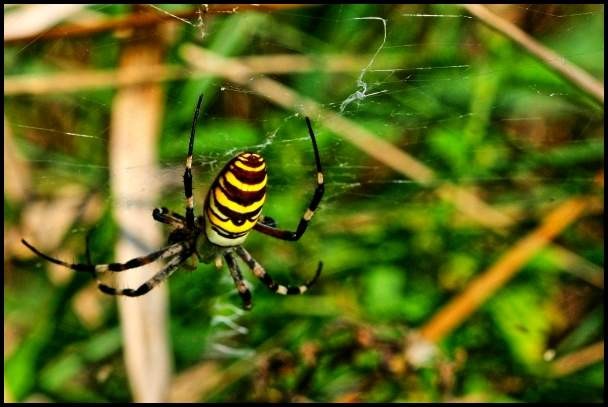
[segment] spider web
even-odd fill
[[[336,112],[413,155],[438,173],[433,185],[452,180],[451,172],[459,172],[458,182],[504,197],[510,204],[528,208],[542,204],[544,196],[512,190],[525,183],[544,184],[559,199],[568,191],[584,189],[593,179],[593,170],[570,176],[550,168],[528,173],[522,161],[520,174],[506,170],[497,157],[531,156],[534,149],[557,158],[580,145],[580,151],[592,151],[599,164],[603,158],[603,113],[584,103],[574,89],[544,72],[537,80],[522,81],[509,98],[520,98],[522,103],[509,103],[496,95],[483,98],[504,80],[512,80],[509,69],[495,62],[501,55],[482,55],[488,43],[488,31],[468,35],[464,44],[455,30],[475,31],[476,20],[456,6],[330,5],[317,12],[310,8],[258,13],[235,8],[220,14],[207,14],[203,5],[194,17],[179,17],[180,7],[148,5],[150,9],[172,17],[174,32],[203,47],[211,46],[223,32],[222,22],[244,15],[254,15],[241,55],[309,55],[310,50],[332,50],[332,38],[319,38],[305,30],[320,26],[347,45],[346,37],[353,37],[349,52],[360,54],[357,67],[321,75],[315,69],[290,75],[266,75],[316,100],[320,108]],[[5,97],[5,124],[8,119],[27,165],[32,168],[32,196],[49,197],[49,192],[83,180],[95,180],[94,190],[106,205],[151,208],[164,205],[178,212],[183,212],[182,174],[189,126],[195,102],[192,80],[171,82],[164,95],[167,105],[161,128],[160,155],[157,171],[136,165],[111,174],[107,162],[110,105],[105,90],[91,96],[87,92]],[[269,164],[269,195],[264,212],[274,217],[282,227],[293,228],[313,193],[315,177],[312,151],[302,115],[276,106],[248,87],[219,78],[201,79],[211,91],[199,123],[194,160],[195,205],[198,214],[212,178],[237,153],[248,149],[263,154]],[[384,213],[423,209],[430,189],[388,168],[325,127],[312,116],[313,126],[319,140],[327,191],[311,227],[330,234],[335,225],[358,221],[356,216],[343,217],[350,212],[377,219],[379,207]],[[241,304],[227,271],[218,280],[220,292],[210,310],[209,339],[196,350],[202,358],[242,358],[255,354],[243,338],[250,334],[249,318],[236,306]],[[20,63],[59,70],[77,65],[75,56],[86,56],[87,64],[106,66],[94,56],[119,50],[120,36],[107,35],[93,41],[44,41],[37,38],[5,56],[5,76],[22,73]],[[317,259],[324,256],[323,239],[307,243],[302,256],[286,261],[299,250],[263,237],[251,236],[252,252],[261,262],[270,261],[277,246],[286,270],[299,269],[291,281],[304,280],[314,269]],[[142,170],[150,172],[149,182],[161,184],[162,196],[158,202],[132,202],[110,193],[109,177],[129,177]],[[556,24],[575,26],[595,23],[604,10],[589,6],[571,14],[564,8],[549,9],[538,6],[513,6],[512,12],[531,11],[549,30]],[[564,52],[562,56],[603,74],[602,49],[596,43],[582,43],[578,53]],[[568,125],[577,135],[544,133],[548,122],[560,121],[555,112],[568,112],[576,123]],[[466,149],[470,162],[460,162],[446,150],[459,139],[458,131],[467,142],[456,147]],[[550,47],[572,42],[568,27],[551,37]],[[254,300],[265,288],[244,269]],[[111,10],[106,6],[89,6],[83,14],[91,17]],[[505,129],[507,141],[485,142],[483,133],[498,139],[496,128]],[[283,209],[286,197],[298,203],[299,213]],[[456,95],[465,91],[478,103],[463,104]],[[41,235],[52,233],[53,223],[38,225]],[[69,232],[83,236],[89,227],[74,226]],[[177,273],[171,278],[196,281],[191,274]],[[402,27],[408,24],[418,28],[404,35]],[[449,50],[451,55],[433,55],[436,49]],[[527,132],[534,134],[532,141],[520,135]],[[523,62],[539,71],[532,59]],[[340,53],[332,56],[347,65]],[[275,278],[281,281],[288,273],[280,273]],[[150,187],[147,183],[140,186],[142,192]],[[203,272],[213,273],[211,265]],[[37,140],[48,140],[36,147]],[[444,27],[430,30],[428,25]],[[535,35],[543,36],[542,28]]]

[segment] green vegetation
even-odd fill
[[[166,65],[187,67],[179,49],[191,42],[219,54],[235,58],[284,54],[311,57],[313,69],[265,75],[336,113],[357,90],[365,95],[345,106],[342,116],[407,153],[435,172],[435,178],[424,186],[374,159],[311,114],[325,172],[326,194],[304,237],[297,243],[281,242],[253,232],[244,245],[276,280],[295,285],[311,277],[319,259],[325,266],[318,283],[302,297],[273,296],[244,266],[243,272],[252,289],[254,309],[241,315],[235,310],[241,303],[226,268],[219,272],[211,265],[200,265],[195,272],[177,272],[168,280],[170,348],[175,377],[206,363],[216,363],[205,381],[221,383],[196,395],[199,401],[521,401],[525,402],[604,401],[604,368],[601,360],[563,374],[554,373],[553,362],[603,340],[603,226],[604,107],[500,34],[487,28],[456,6],[344,5],[213,14],[173,20],[164,55]],[[163,82],[163,103],[158,150],[159,173],[151,173],[142,190],[159,183],[159,202],[132,203],[111,194],[109,177],[130,177],[131,168],[110,171],[109,144],[115,88],[85,89],[69,93],[5,94],[5,126],[30,172],[25,200],[13,199],[5,187],[5,262],[4,293],[5,385],[12,400],[93,401],[130,401],[132,397],[123,358],[123,340],[116,302],[93,289],[90,275],[57,271],[19,245],[19,238],[50,235],[62,222],[34,217],[35,204],[55,202],[77,185],[80,206],[96,201],[96,210],[78,212],[54,246],[33,241],[47,252],[68,261],[86,262],[85,239],[88,233],[93,262],[125,261],[114,257],[114,246],[121,229],[112,213],[115,206],[164,206],[183,213],[182,175],[192,114],[199,92],[206,96],[194,156],[195,206],[199,214],[209,183],[229,158],[246,148],[262,153],[269,165],[269,189],[264,211],[283,228],[294,229],[314,190],[314,163],[303,117],[236,83],[194,73],[189,77]],[[573,196],[590,201],[589,207],[454,329],[439,339],[434,357],[417,367],[406,357],[416,332],[427,325],[433,316],[545,220],[547,214]],[[529,34],[597,78],[603,78],[603,6],[509,6],[501,11]],[[5,80],[28,74],[47,75],[78,70],[117,69],[125,40],[118,31],[5,45]],[[448,184],[474,192],[484,203],[514,219],[507,227],[488,227],[466,214],[454,199],[439,197]],[[120,18],[133,11],[127,6],[91,7],[100,16]],[[363,61],[357,68],[332,71],[327,62],[344,63],[352,55]],[[191,6],[166,6],[174,14]],[[384,41],[373,63],[365,69]]]

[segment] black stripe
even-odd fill
[[[266,193],[266,185],[258,191],[244,191],[231,184],[224,178],[221,184],[218,178],[214,184],[214,188],[220,188],[229,199],[234,202],[245,206],[261,200]]]
[[[324,184],[318,184],[317,189],[316,187],[315,192],[310,204],[309,207],[313,212],[317,209],[318,205],[320,202],[324,193]]]
[[[227,221],[231,219],[222,213],[218,213],[210,204],[208,198],[207,202],[206,207],[210,212],[221,220],[223,221]]]
[[[91,264],[73,264],[65,262],[47,255],[41,252],[33,246],[23,239],[20,239],[22,243],[36,254],[46,260],[59,265],[69,268],[76,271],[93,272],[95,271],[95,266]]]
[[[99,290],[106,294],[113,295],[122,295],[130,297],[135,297],[143,295],[149,292],[149,291],[155,286],[147,282],[142,285],[136,289],[129,289],[131,288],[123,289],[117,289],[106,285],[101,283],[98,286]]]
[[[213,189],[213,195],[214,203],[217,208],[222,214],[223,216],[227,217],[236,225],[241,225],[247,220],[255,221],[255,217],[261,212],[263,205],[262,205],[257,209],[253,211],[244,213],[235,211],[223,205],[218,201],[216,193],[215,194],[216,189]],[[211,208],[213,206],[209,205]]]
[[[269,274],[264,271],[264,274],[260,277],[265,285],[272,290],[276,291],[278,289],[279,285],[275,282],[273,280],[270,276]]]
[[[185,217],[182,215],[181,214],[170,211],[169,209],[165,207],[161,207],[160,209],[161,213],[181,220],[185,220]],[[154,211],[158,211],[159,209],[160,208],[155,208]]]
[[[265,169],[258,171],[249,171],[241,168],[231,163],[224,169],[223,174],[230,170],[238,180],[243,183],[252,185],[261,183],[264,179],[267,173]]]
[[[249,233],[249,231],[247,231],[239,233],[234,233],[226,231],[219,226],[215,225],[216,224],[211,224],[212,229],[221,236],[232,240],[239,238]]]
[[[251,294],[249,290],[243,281],[243,277],[239,268],[231,253],[228,252],[224,254],[224,258],[229,268],[230,272],[235,284],[238,293],[241,297],[243,302],[243,307],[247,310],[252,308],[251,299]]]
[[[185,195],[187,199],[192,198],[192,174],[190,168],[186,168],[183,178],[184,182]],[[187,207],[186,210],[186,221],[188,226],[193,228],[194,224],[194,215],[193,208]]]
[[[186,198],[188,198],[192,197],[192,173],[190,168],[186,168],[183,177],[184,181],[185,193]]]

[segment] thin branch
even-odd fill
[[[581,198],[573,198],[566,201],[545,216],[543,223],[533,231],[519,241],[494,264],[471,282],[462,293],[452,300],[433,316],[420,330],[422,337],[433,343],[437,343],[479,308],[491,295],[508,281],[542,248],[585,212],[588,201]]]
[[[161,13],[157,11],[152,11],[145,13],[135,13],[120,17],[84,22],[52,28],[42,32],[38,31],[33,33],[7,36],[5,27],[5,46],[20,43],[32,41],[86,37],[104,32],[125,29],[142,28],[178,19],[184,19],[193,18],[199,15],[201,11],[205,14],[216,14],[233,13],[241,11],[262,11],[271,12],[305,7],[308,5],[298,4],[214,4],[202,9],[197,7],[183,11],[171,13]]]
[[[530,36],[515,25],[488,10],[485,6],[478,4],[462,5],[466,10],[488,26],[505,35],[549,67],[579,88],[597,100],[602,104],[604,103],[604,85],[588,73],[582,69],[568,61],[562,56],[549,49]]]
[[[550,366],[550,372],[555,377],[561,377],[566,376],[603,360],[604,356],[604,342],[603,340],[562,357],[554,361]]]

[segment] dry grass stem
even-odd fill
[[[163,93],[159,84],[119,89],[113,102],[109,151],[110,174],[121,174],[110,179],[112,194],[122,202],[157,202],[158,187],[149,175],[155,172],[160,121],[163,115]],[[139,402],[165,402],[168,392],[171,370],[167,328],[168,294],[166,285],[162,284],[144,296],[136,298],[119,297],[118,302],[122,328],[125,362],[134,401]],[[142,205],[132,208],[127,205],[114,205],[115,218],[122,232],[114,253],[118,262],[138,256],[162,246],[162,235],[158,224],[152,220],[150,206]],[[162,40],[148,36],[145,40],[127,42],[122,52],[120,63],[121,70],[135,66],[160,63],[163,59]],[[120,273],[116,283],[119,287],[137,287],[161,267],[158,262],[144,268]],[[137,243],[132,239],[137,236]]]
[[[85,8],[87,4],[31,4],[22,6],[17,10],[4,14],[4,40],[5,44],[20,39],[28,39],[27,41],[35,40],[43,32],[61,21]]]
[[[552,255],[556,257],[561,265],[566,268],[568,272],[589,283],[599,288],[604,289],[604,269],[576,254],[558,245],[555,244],[551,246]]]
[[[568,61],[562,56],[556,53],[543,45],[516,26],[493,13],[484,6],[479,4],[462,5],[466,10],[485,24],[506,36],[523,48],[550,68],[565,78],[586,93],[590,95],[602,104],[604,103],[604,85],[582,69]]]
[[[551,374],[556,377],[561,377],[566,376],[603,360],[604,356],[604,341],[602,340],[577,351],[573,352],[554,361],[551,365]]]
[[[26,161],[21,158],[19,153],[14,144],[13,139],[13,135],[9,124],[5,115],[4,121],[4,185],[5,199],[9,199],[11,202],[16,203],[22,202],[26,197],[26,191],[30,191],[30,168]]]
[[[540,249],[547,245],[550,241],[584,213],[588,202],[581,198],[573,198],[561,204],[547,215],[540,226],[520,240],[503,255],[498,261],[472,281],[461,294],[452,300],[439,311],[422,327],[420,332],[425,339],[431,342],[437,343],[470,316],[486,300],[516,274],[532,257]]]
[[[4,77],[4,95],[64,93],[129,86],[176,80],[193,79],[210,76],[209,71],[187,68],[175,65],[147,65],[127,67],[119,70],[81,70],[42,75],[38,74],[32,74]],[[333,72],[357,72],[371,56],[359,55],[341,55],[329,54],[322,57],[312,57],[301,55],[270,55],[238,58],[240,63],[248,66],[252,74],[290,74],[314,71]],[[377,58],[375,66],[379,68],[390,68],[395,58]]]

